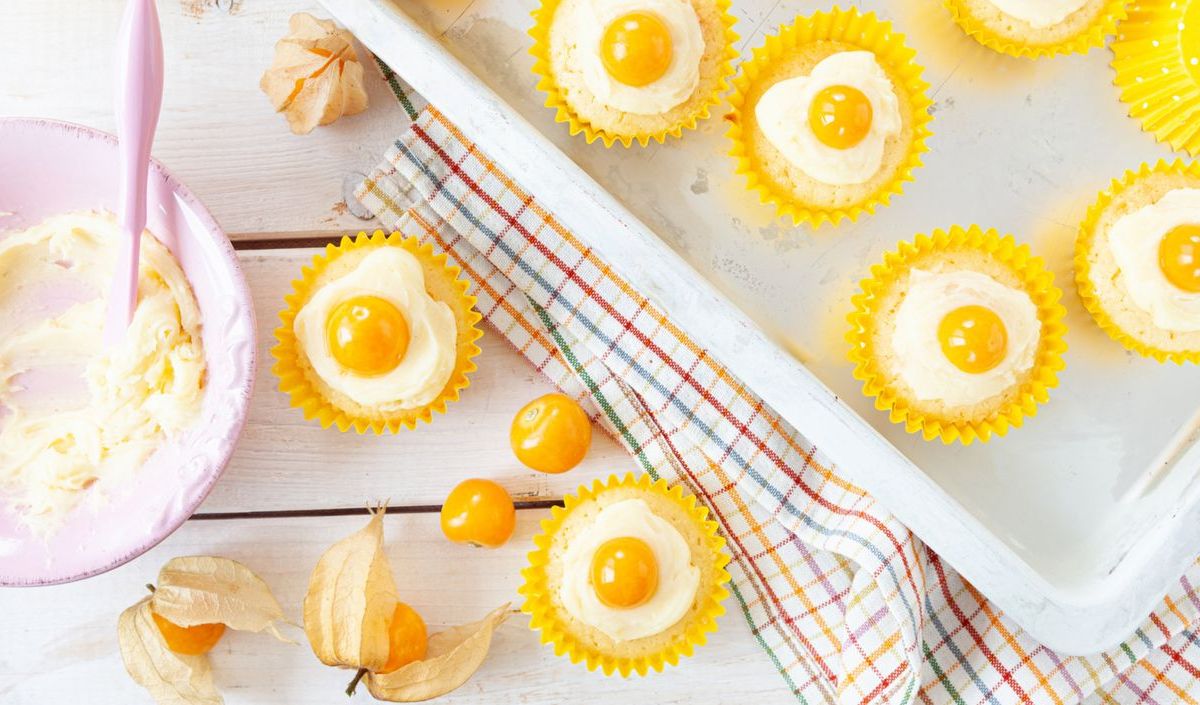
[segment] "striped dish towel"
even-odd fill
[[[852,484],[816,449],[618,275],[477,149],[434,106],[427,106],[384,65],[379,66],[412,121],[356,193],[383,227],[417,235],[449,253],[473,282],[483,317],[559,387],[581,401],[649,474],[683,484],[706,502],[720,521],[732,552],[733,595],[761,646],[798,702],[805,703],[1193,703],[1200,698],[1200,638],[1192,629],[1200,602],[1200,563],[1181,579],[1160,607],[1125,644],[1089,658],[1060,657],[1023,634],[867,494]]]

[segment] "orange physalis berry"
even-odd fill
[[[510,442],[518,460],[532,469],[548,473],[562,473],[578,465],[584,458],[590,445],[591,435],[591,423],[585,411],[570,397],[557,393],[551,393],[534,400],[522,408],[514,418],[510,431]]]
[[[938,337],[943,353],[952,364],[965,373],[978,374],[992,369],[1002,362],[1007,352],[1007,332],[1001,317],[986,306],[968,305],[953,310],[945,315],[938,327]]]
[[[216,644],[225,632],[226,626],[220,623],[210,623],[194,625],[189,627],[182,627],[151,611],[154,621],[163,637],[168,649],[176,653],[186,655],[201,655],[209,652]]]
[[[515,527],[515,509],[512,499],[506,490],[495,482],[483,479],[469,479],[456,486],[447,497],[442,507],[440,517],[442,531],[447,538],[456,543],[464,543],[491,548],[496,548],[504,544],[511,536]]]
[[[607,541],[599,547],[593,557],[590,571],[593,588],[599,600],[607,606],[618,609],[635,607],[645,603],[654,595],[658,584],[658,563],[653,551],[643,540],[632,537],[619,537]]]
[[[410,341],[409,326],[403,314],[393,303],[376,296],[356,296],[342,302],[333,309],[327,321],[327,338],[331,356],[343,367],[355,373],[368,376],[380,375],[389,372],[397,367],[406,354]]]
[[[656,16],[648,12],[634,11],[619,17],[606,28],[601,39],[600,49],[601,61],[609,75],[619,82],[634,87],[641,87],[652,83],[662,77],[670,67],[673,53],[671,33],[666,24]]]
[[[870,130],[873,114],[871,103],[864,93],[851,86],[835,85],[826,88],[817,93],[810,106],[809,113],[810,128],[822,143],[834,149],[848,149],[858,144],[866,137]]]
[[[1181,225],[1169,231],[1160,242],[1158,253],[1160,268],[1167,280],[1178,289],[1188,293],[1200,293],[1200,225]]]
[[[423,659],[427,650],[427,634],[425,622],[414,609],[405,603],[397,601],[389,630],[389,655],[386,664],[379,672],[385,674],[396,670],[405,665]]]

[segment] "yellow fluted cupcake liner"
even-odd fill
[[[1001,236],[993,229],[983,230],[977,224],[965,228],[955,225],[948,231],[936,230],[930,235],[918,235],[914,241],[902,242],[871,269],[871,276],[861,282],[861,291],[852,297],[853,310],[848,318],[851,327],[845,338],[850,345],[849,359],[854,363],[853,377],[863,382],[863,394],[874,399],[876,408],[888,412],[892,422],[904,425],[906,432],[921,434],[925,440],[940,439],[945,445],[958,441],[967,446],[976,440],[986,442],[994,436],[1004,436],[1010,428],[1021,426],[1024,418],[1036,415],[1037,405],[1048,400],[1049,390],[1057,385],[1057,373],[1065,367],[1065,309],[1061,303],[1062,291],[1054,285],[1053,276],[1040,258],[1033,255],[1027,245],[1018,245],[1011,235]],[[898,393],[879,365],[873,343],[879,304],[884,294],[904,279],[913,263],[930,252],[972,250],[985,253],[1017,275],[1036,307],[1041,325],[1041,335],[1032,371],[1016,396],[983,420],[946,419],[920,412]]]
[[[483,334],[478,325],[482,317],[475,309],[476,297],[468,293],[468,281],[459,277],[460,267],[449,265],[447,254],[435,252],[431,244],[421,245],[417,238],[376,230],[371,236],[361,231],[354,240],[345,235],[337,245],[329,244],[321,254],[314,256],[311,266],[303,267],[301,278],[293,281],[293,292],[285,297],[286,307],[280,314],[281,326],[274,331],[277,343],[270,352],[276,361],[272,369],[279,379],[279,390],[289,395],[291,406],[300,409],[306,419],[316,419],[323,427],[336,426],[341,432],[352,428],[360,434],[369,430],[377,434],[397,432],[401,427],[414,428],[418,422],[430,422],[434,413],[444,413],[448,403],[458,400],[462,391],[470,385],[469,375],[478,369],[473,359],[481,352],[476,342]],[[307,363],[293,330],[294,318],[319,287],[318,281],[324,271],[341,257],[352,251],[381,247],[400,247],[411,253],[421,262],[430,295],[448,305],[454,313],[456,326],[456,363],[448,382],[435,400],[423,406],[380,415],[360,415],[352,413],[334,404],[320,391],[315,371]]]
[[[1108,188],[1101,192],[1096,201],[1090,208],[1078,234],[1074,254],[1074,266],[1076,286],[1082,303],[1097,323],[1109,336],[1127,349],[1160,362],[1170,361],[1180,365],[1185,362],[1200,363],[1200,351],[1168,351],[1151,345],[1136,338],[1114,321],[1112,317],[1105,309],[1091,277],[1091,266],[1089,254],[1095,242],[1098,221],[1116,196],[1131,186],[1154,174],[1178,174],[1200,179],[1200,163],[1186,163],[1181,160],[1169,162],[1161,160],[1152,167],[1144,162],[1136,171],[1128,170],[1120,179],[1114,179]]]
[[[738,55],[735,46],[738,36],[732,28],[737,19],[730,12],[732,0],[715,0],[724,28],[724,45],[719,66],[719,81],[715,87],[683,120],[668,128],[655,131],[626,134],[595,127],[578,116],[562,92],[552,72],[550,60],[550,27],[561,0],[542,0],[540,6],[531,13],[535,23],[528,33],[535,41],[528,52],[536,59],[531,71],[538,77],[536,88],[546,94],[544,106],[555,110],[555,122],[567,123],[570,135],[582,133],[589,145],[599,139],[607,149],[616,143],[629,148],[634,141],[645,147],[651,139],[662,144],[668,136],[679,138],[684,130],[695,129],[698,122],[710,117],[712,108],[719,103],[723,94],[729,86],[729,79],[734,73],[733,60]]]
[[[1126,17],[1126,0],[1108,0],[1101,14],[1083,31],[1065,40],[1048,44],[1028,44],[1000,35],[971,15],[963,0],[943,0],[944,4],[963,31],[982,45],[1000,53],[1019,58],[1029,58],[1033,59],[1069,53],[1085,53],[1095,47],[1102,47],[1107,36],[1115,33],[1118,23]]]
[[[1141,121],[1143,129],[1177,150],[1186,150],[1192,157],[1200,153],[1200,0],[1138,0],[1129,4],[1129,17],[1119,24],[1117,38],[1112,44],[1115,84],[1120,90],[1120,99],[1129,106],[1129,115]]]
[[[729,594],[726,585],[731,579],[726,567],[730,557],[724,552],[725,540],[719,536],[717,523],[708,518],[708,509],[693,496],[684,494],[681,486],[668,487],[666,480],[652,480],[649,475],[629,473],[622,477],[614,475],[605,480],[596,479],[591,486],[580,486],[575,494],[564,497],[564,506],[552,508],[551,518],[541,521],[542,532],[534,537],[535,550],[528,555],[529,566],[522,571],[524,582],[518,592],[526,598],[521,610],[531,616],[530,629],[540,631],[541,643],[552,644],[556,655],[566,655],[573,664],[583,662],[590,671],[600,670],[606,675],[617,673],[626,678],[631,674],[646,675],[650,670],[661,671],[667,664],[677,665],[680,659],[691,655],[696,647],[706,643],[708,634],[717,631],[716,619],[724,613],[723,601]],[[565,625],[566,618],[551,596],[547,571],[553,537],[567,519],[580,505],[615,490],[631,490],[665,499],[673,504],[695,523],[712,558],[708,570],[701,573],[712,578],[698,587],[697,599],[700,606],[688,615],[686,628],[656,652],[636,657],[616,656],[605,652],[595,644],[576,638]]]
[[[922,78],[923,68],[915,62],[916,52],[906,45],[904,35],[894,32],[890,22],[880,21],[873,12],[864,14],[855,9],[844,10],[836,8],[831,11],[798,17],[792,25],[781,28],[778,34],[767,36],[764,44],[742,63],[738,76],[734,79],[727,135],[733,142],[729,153],[736,161],[735,173],[746,176],[748,189],[758,194],[760,202],[774,206],[779,216],[789,218],[795,226],[805,222],[816,227],[828,222],[835,225],[845,219],[855,221],[860,215],[873,213],[878,206],[888,204],[891,198],[902,193],[904,183],[913,180],[913,172],[922,165],[921,154],[929,150],[925,142],[931,134],[928,90],[929,86]],[[802,203],[786,190],[782,190],[760,172],[747,142],[744,114],[755,106],[746,104],[747,95],[766,67],[802,44],[824,40],[841,42],[873,53],[899,88],[907,94],[912,108],[913,138],[903,162],[893,178],[862,202],[845,208],[825,208]]]

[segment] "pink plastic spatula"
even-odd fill
[[[122,234],[109,300],[104,332],[104,344],[109,347],[123,340],[136,306],[140,240],[147,219],[146,204],[147,174],[151,148],[161,106],[163,87],[163,55],[161,33],[154,0],[128,0],[125,10],[118,42],[119,59],[118,64],[116,112],[118,128],[120,172],[119,223]]]

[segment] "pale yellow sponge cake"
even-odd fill
[[[766,39],[742,65],[730,99],[731,109],[726,118],[737,173],[746,177],[748,189],[794,224],[834,224],[872,212],[900,193],[921,163],[931,119],[928,85],[921,78],[923,70],[902,36],[872,13],[837,9],[799,17]]]
[[[904,168],[916,132],[912,99],[903,91],[896,91],[901,122],[900,131],[886,138],[881,162],[875,174],[861,183],[835,185],[824,183],[810,176],[801,168],[788,160],[764,133],[754,110],[746,110],[741,115],[747,152],[752,168],[756,169],[770,188],[812,208],[824,210],[847,209],[866,202],[892,182]],[[819,41],[797,47],[780,59],[765,65],[745,95],[746,105],[756,105],[765,91],[778,82],[791,77],[808,75],[820,61],[836,53],[857,50],[856,46],[836,41]]]
[[[530,32],[536,42],[530,52],[537,58],[533,71],[540,77],[538,87],[547,94],[546,105],[557,109],[557,121],[569,123],[571,134],[583,133],[589,142],[599,139],[608,147],[617,142],[628,147],[634,142],[644,145],[652,139],[661,142],[668,136],[677,137],[709,115],[732,76],[735,38],[729,0],[545,0],[534,13],[535,25]]]
[[[1037,57],[1074,52],[1081,53],[1103,45],[1105,36],[1115,33],[1117,23],[1126,16],[1125,0],[943,0],[954,19],[966,33],[980,43],[998,52],[1018,57]]]
[[[1083,303],[1105,332],[1129,349],[1160,361],[1200,362],[1200,292],[1196,291],[1200,265],[1200,166],[1177,161],[1170,164],[1163,162],[1128,172],[1100,195],[1081,227],[1075,250],[1076,283]],[[1163,247],[1172,232],[1181,233],[1185,240],[1172,251]],[[1182,278],[1170,276],[1173,261],[1182,265]]]
[[[855,378],[863,382],[863,392],[909,432],[946,443],[987,441],[1019,425],[1049,398],[1048,390],[1057,385],[1057,374],[1063,367],[1065,309],[1060,302],[1062,294],[1043,262],[1010,236],[1001,237],[995,230],[956,226],[902,243],[873,268],[854,297],[848,337]]]
[[[707,518],[707,510],[678,486],[669,487],[665,481],[631,474],[580,488],[541,525],[520,592],[526,599],[522,609],[531,615],[531,628],[541,631],[543,643],[553,644],[556,652],[606,674],[641,675],[673,665],[706,641],[706,635],[716,629],[715,618],[724,611],[721,603],[729,593],[724,586],[731,579],[725,567],[729,560],[715,523]],[[597,570],[597,563],[611,554],[611,546],[640,545],[642,582],[629,572],[628,554],[616,568],[606,562],[608,579],[616,579],[617,596],[628,595],[631,587],[642,590],[635,600],[613,603],[614,585],[597,583],[606,579]]]

